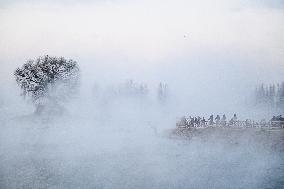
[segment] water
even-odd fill
[[[161,129],[157,133],[147,127],[147,123],[140,121],[116,122],[112,121],[113,126],[107,126],[99,122],[82,119],[78,117],[66,117],[55,120],[44,120],[30,116],[25,116],[5,121],[1,124],[0,145],[0,188],[282,188],[284,181],[284,166],[283,131],[250,130],[225,130],[220,129],[206,130],[195,133],[189,138],[169,137],[168,133]],[[123,129],[119,126],[129,124]]]

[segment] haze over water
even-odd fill
[[[261,83],[270,84],[283,82],[284,66],[284,20],[283,3],[277,0],[263,1],[253,0],[249,2],[240,0],[163,1],[129,1],[125,0],[95,1],[60,1],[49,0],[37,2],[33,0],[23,1],[13,0],[0,2],[0,182],[0,188],[229,188],[280,188],[284,185],[283,148],[283,132],[259,130],[211,130],[197,134],[190,139],[170,137],[170,130],[175,128],[177,117],[185,115],[204,116],[225,114],[230,118],[235,112],[240,119],[269,119],[278,112],[266,109],[252,109],[250,100],[256,85]],[[77,61],[81,72],[80,90],[76,97],[65,104],[65,113],[59,116],[38,116],[34,114],[35,107],[21,96],[13,74],[16,68],[23,65],[28,59],[34,59],[47,54],[51,56],[60,56]],[[111,91],[123,86],[129,79],[139,84],[147,84],[149,94],[142,98],[132,95],[115,95]],[[157,98],[157,90],[160,82],[167,84],[169,91],[167,100],[161,104]]]

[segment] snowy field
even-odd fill
[[[284,130],[273,131],[249,129],[245,130],[215,129],[206,129],[193,134],[189,137],[171,137],[168,132],[160,127],[151,126],[150,122],[130,120],[111,121],[111,126],[106,122],[101,122],[77,116],[68,117],[68,115],[63,117],[50,120],[29,116],[20,116],[7,120],[2,117],[0,127],[0,189],[21,188],[164,188],[278,188],[282,188],[284,184]]]

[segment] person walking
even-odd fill
[[[220,116],[218,114],[215,119],[216,125],[219,126],[220,122]]]
[[[227,115],[223,114],[221,121],[222,126],[226,126],[226,116]]]
[[[233,125],[235,126],[237,124],[238,118],[237,120],[237,115],[235,113],[233,117],[231,120]]]
[[[205,127],[206,123],[206,121],[204,117],[203,117],[201,121],[202,126]]]
[[[214,122],[213,121],[214,117],[213,119],[213,115],[211,115],[208,120],[209,121],[209,125],[213,125]]]

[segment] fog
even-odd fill
[[[93,1],[14,1],[0,1],[0,183],[0,188],[282,188],[284,179],[283,154],[283,132],[250,129],[238,131],[222,130],[214,130],[201,131],[189,137],[179,137],[170,135],[178,118],[184,115],[203,116],[226,114],[230,118],[235,112],[242,121],[248,118],[258,120],[283,113],[266,109],[255,109],[250,100],[256,86],[261,83],[270,84],[283,82],[284,66],[284,35],[284,20],[283,3],[277,0],[265,1],[220,0],[213,2],[208,0],[196,1],[129,1],[125,0]],[[21,96],[13,72],[27,61],[47,54],[53,56],[60,56],[77,61],[80,68],[81,79],[78,94],[64,105],[64,113],[60,115],[36,115],[34,106]],[[144,96],[124,90],[124,85],[130,81],[134,82],[134,86],[146,85],[148,91]],[[162,100],[158,98],[158,87],[160,83],[168,85],[167,97]]]

